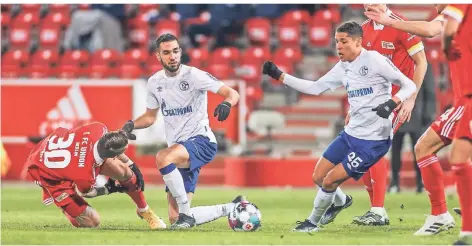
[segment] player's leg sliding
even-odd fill
[[[438,134],[430,127],[420,139],[415,147],[415,155],[417,159],[417,163],[420,168],[424,186],[428,193],[431,205],[431,215],[428,216],[424,224],[414,235],[421,236],[430,236],[455,227],[455,223],[454,219],[447,209],[446,199],[445,194],[443,172],[440,163],[435,153],[442,148],[443,148],[444,144]]]
[[[160,168],[160,171],[163,176],[164,181],[170,192],[175,199],[177,203],[179,211],[179,216],[176,222],[171,225],[171,229],[182,229],[194,227],[196,225],[195,218],[191,215],[190,205],[185,188],[183,179],[181,174],[175,165],[172,163],[164,167]]]
[[[389,225],[389,219],[384,206],[385,197],[387,181],[388,167],[386,160],[382,158],[374,165],[370,168],[366,174],[362,178],[371,198],[371,209],[361,216],[357,216],[352,219],[354,224],[369,226],[380,226]],[[368,191],[372,189],[372,192]]]
[[[90,228],[97,228],[100,224],[100,218],[96,210],[91,207],[85,203],[80,203],[72,202],[62,207],[64,216],[66,216],[73,226],[77,227]]]
[[[320,221],[320,225],[325,225],[330,223],[333,222],[336,217],[342,210],[347,208],[351,206],[353,202],[353,200],[352,196],[348,195],[347,195],[338,187],[336,190],[336,192],[333,204],[328,208],[326,212],[322,217]]]
[[[229,203],[209,206],[200,206],[191,208],[191,212],[195,219],[197,225],[201,225],[206,223],[211,222],[220,218],[228,216],[233,209],[236,204],[242,201],[247,201],[246,196],[238,195],[233,201]]]

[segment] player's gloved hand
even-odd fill
[[[218,105],[215,109],[214,113],[214,117],[217,117],[218,115],[218,121],[222,121],[226,120],[230,113],[232,105],[228,102],[224,101]]]
[[[397,103],[391,99],[383,103],[372,109],[372,111],[376,111],[379,116],[383,118],[388,118],[393,111],[397,106]]]
[[[129,166],[131,170],[132,170],[136,177],[136,185],[138,186],[137,190],[139,190],[144,191],[145,185],[143,176],[140,170],[137,165],[133,163],[133,164]]]
[[[106,183],[104,187],[108,190],[108,194],[110,194],[118,192],[122,193],[127,191],[127,189],[121,186],[116,184],[116,180],[109,178],[107,183]]]
[[[271,77],[276,80],[279,80],[283,72],[280,70],[278,68],[272,61],[266,61],[263,66],[263,74],[269,75]]]
[[[122,128],[123,133],[124,132],[128,139],[132,140],[136,140],[136,135],[135,135],[131,133],[134,128],[134,122],[132,120],[128,120]]]

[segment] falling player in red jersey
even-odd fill
[[[439,151],[450,144],[457,130],[459,120],[464,113],[465,105],[466,105],[462,90],[456,77],[465,73],[457,72],[457,63],[468,63],[462,58],[458,61],[449,61],[450,72],[455,98],[454,106],[445,112],[435,120],[419,140],[415,147],[415,153],[416,159],[421,171],[424,184],[429,196],[431,207],[431,213],[426,220],[424,225],[414,234],[422,236],[434,235],[442,231],[454,227],[455,223],[447,208],[444,185],[444,174],[436,154]],[[440,34],[444,28],[444,10],[447,4],[438,4],[436,7],[438,11],[438,16],[431,21],[402,21],[393,19],[374,9],[365,12],[366,16],[378,22],[391,27],[414,34],[425,37],[433,37]],[[458,55],[458,49],[450,49],[455,51],[449,53]]]
[[[401,72],[415,82],[418,92],[423,82],[427,67],[427,62],[423,44],[420,38],[416,36],[376,22],[369,19],[363,23],[362,28],[364,33],[362,41],[362,46],[368,50],[375,50],[392,61],[395,66],[399,68]],[[384,208],[384,204],[388,177],[388,164],[383,158],[364,174],[362,179],[369,194],[371,203],[371,209],[364,215],[354,217],[353,223],[363,225],[373,225],[380,226],[389,224],[388,216]],[[415,103],[417,92],[412,97],[405,101],[398,109],[394,111],[393,128],[394,134],[399,129],[403,122],[410,120],[411,114]],[[350,206],[351,201],[347,198],[342,199],[338,191],[335,201],[325,214],[320,223],[324,224],[332,222],[337,215],[341,210]],[[385,4],[365,4],[364,7],[373,8],[380,12],[383,12],[391,18],[401,20],[401,18],[390,10]],[[392,95],[396,94],[401,87],[392,84]],[[348,114],[345,122],[349,121],[350,115]]]
[[[450,75],[456,95],[464,104],[464,109],[461,113],[463,117],[458,117],[457,129],[453,137],[451,152],[449,159],[454,171],[455,177],[457,181],[457,190],[461,206],[462,224],[459,241],[454,244],[459,245],[472,244],[472,196],[469,195],[472,188],[472,167],[470,160],[472,149],[472,76],[469,75],[472,61],[472,5],[466,4],[448,4],[442,12],[445,18],[444,23],[444,30],[442,34],[441,46],[448,60]]]
[[[137,215],[146,220],[152,229],[160,229],[166,227],[165,223],[150,209],[145,200],[143,192],[144,182],[142,175],[137,166],[124,155],[128,142],[126,135],[122,132],[107,132],[107,128],[101,123],[92,123],[70,130],[60,127],[44,139],[32,150],[27,160],[28,174],[43,190],[43,203],[48,205],[54,202],[63,212],[73,225],[77,227],[98,227],[100,222],[98,212],[87,203],[83,197],[88,198],[112,193],[125,191],[137,205]],[[105,187],[95,187],[95,181],[98,174],[102,174],[111,178]],[[113,179],[119,182],[118,187]]]

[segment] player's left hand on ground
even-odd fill
[[[376,111],[379,116],[383,118],[388,118],[393,111],[397,106],[397,103],[391,99],[389,99],[389,100],[384,103],[383,103],[372,109],[372,111]]]
[[[136,135],[135,135],[131,133],[134,128],[134,122],[132,120],[128,120],[122,128],[121,130],[124,132],[128,139],[132,140],[136,140]]]
[[[411,97],[402,103],[399,110],[398,116],[401,123],[408,122],[410,121],[412,112],[414,108],[415,104],[415,98]]]
[[[136,177],[136,183],[138,187],[136,190],[139,190],[144,191],[145,185],[143,176],[140,170],[137,165],[133,163],[133,164],[129,166],[131,170],[132,170]]]
[[[218,115],[218,121],[222,121],[226,120],[230,113],[232,105],[228,102],[224,101],[223,102],[219,104],[216,108],[214,112],[214,117],[217,117]]]

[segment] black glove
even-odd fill
[[[393,111],[397,106],[397,103],[391,99],[383,103],[372,109],[372,111],[377,111],[377,115],[378,115],[383,118],[388,118]]]
[[[218,121],[222,121],[226,120],[230,113],[231,108],[232,106],[229,102],[223,101],[223,102],[219,104],[216,108],[214,112],[214,117],[218,116]]]
[[[137,190],[139,190],[144,191],[145,185],[143,176],[140,170],[137,165],[133,163],[133,164],[129,166],[131,170],[132,170],[136,177],[136,182],[138,187]]]
[[[134,128],[134,122],[132,120],[128,120],[122,128],[122,130],[125,134],[128,139],[132,140],[136,140],[136,136],[135,135],[131,133]]]
[[[272,61],[266,61],[263,66],[263,74],[269,75],[271,77],[276,80],[280,80],[279,79],[283,72],[280,70],[278,68]]]
[[[105,184],[105,188],[107,189],[109,194],[110,194],[114,193],[119,192],[121,193],[126,192],[127,189],[119,185],[117,185],[115,180],[111,178],[109,178],[107,183]]]

